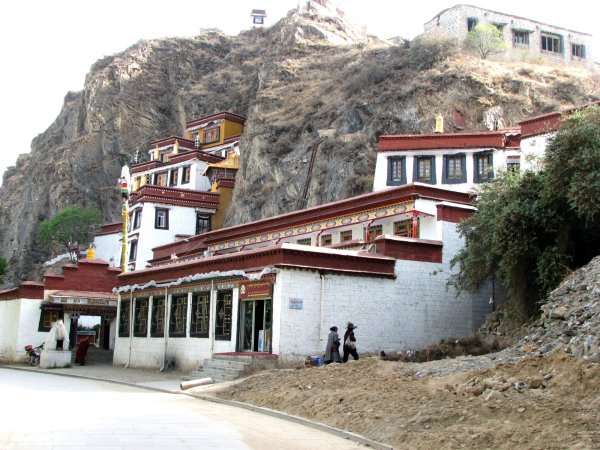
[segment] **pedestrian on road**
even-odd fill
[[[340,341],[337,326],[332,326],[329,333],[324,358],[324,363],[328,364],[332,362],[342,362],[339,350],[340,345]]]
[[[356,339],[353,330],[357,328],[352,322],[348,322],[346,331],[344,335],[343,356],[343,362],[345,363],[348,361],[349,355],[353,355],[354,360],[358,360],[359,356],[356,349]]]
[[[85,359],[89,346],[89,341],[88,337],[86,337],[82,339],[78,345],[76,353],[75,363],[82,366],[85,365]]]

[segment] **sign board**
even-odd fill
[[[289,298],[289,308],[292,309],[303,309],[303,299],[301,298]]]
[[[272,287],[272,283],[268,281],[259,281],[255,282],[246,282],[240,283],[239,296],[240,299],[258,299],[271,298]]]

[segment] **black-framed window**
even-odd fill
[[[134,312],[133,335],[136,337],[147,337],[148,327],[148,314],[149,298],[139,298],[135,300],[134,308]]]
[[[192,299],[191,314],[190,335],[192,337],[208,337],[209,333],[210,305],[210,291],[192,294]]]
[[[232,306],[233,290],[217,291],[216,311],[215,326],[215,340],[231,340],[232,310]]]
[[[165,172],[161,172],[154,174],[154,184],[156,185],[163,186],[167,186],[168,176],[168,171],[163,171]]]
[[[542,50],[554,53],[563,53],[562,44],[562,36],[558,35],[543,33],[541,36],[541,48]]]
[[[140,228],[141,224],[142,214],[142,210],[143,209],[139,208],[134,211],[133,220],[133,229],[137,229]]]
[[[120,305],[119,328],[119,337],[129,337],[130,333],[130,308],[131,304],[130,300],[121,300]]]
[[[184,166],[182,169],[182,184],[185,184],[190,182],[191,166]]]
[[[474,183],[480,183],[487,182],[492,180],[494,176],[493,167],[493,154],[490,152],[485,152],[483,153],[478,153],[474,155]]]
[[[376,225],[373,225],[369,227],[368,232],[368,237],[369,241],[370,241],[383,234],[383,226],[380,224]]]
[[[513,38],[513,44],[516,46],[529,46],[529,31],[521,30],[512,30]]]
[[[321,236],[321,246],[325,246],[333,244],[332,243],[332,235],[330,234],[325,234]]]
[[[154,297],[152,302],[151,321],[151,330],[150,328],[151,337],[164,337],[164,328],[165,306],[165,297]]]
[[[182,295],[173,296],[171,300],[170,316],[169,321],[169,337],[185,337],[186,333],[187,311],[187,302],[188,298],[187,293]]]
[[[303,239],[299,239],[295,242],[299,245],[304,245],[308,246],[312,245],[312,241],[311,238],[301,238]]]
[[[467,179],[466,174],[466,154],[456,154],[452,155],[444,155],[443,178],[442,182],[445,184],[449,184],[466,183]]]
[[[352,230],[347,230],[340,232],[340,242],[343,242],[350,241],[353,239],[353,235]]]
[[[155,228],[158,229],[169,229],[169,210],[165,208],[156,208],[155,211]]]
[[[467,29],[469,32],[473,30],[477,25],[478,23],[478,19],[473,17],[469,17],[468,19],[467,17]]]
[[[178,175],[179,169],[177,168],[170,170],[169,185],[170,186],[176,186],[178,183]]]
[[[388,169],[387,186],[399,185],[407,184],[406,173],[406,158],[398,156],[393,156],[388,158]]]
[[[417,156],[414,158],[413,171],[413,181],[432,184],[436,184],[435,157],[433,156]]]
[[[129,262],[132,262],[136,260],[137,256],[138,241],[136,240],[132,240],[130,244]]]
[[[211,219],[210,215],[206,215],[202,213],[197,213],[196,216],[196,234],[202,234],[210,231],[211,229]]]
[[[64,316],[63,311],[56,310],[52,310],[42,309],[40,312],[40,319],[38,327],[38,332],[49,332],[52,326],[52,324],[58,320],[62,320]]]
[[[572,45],[571,43],[571,53],[573,57],[582,58],[582,59],[586,58],[585,45],[581,44],[577,44],[573,43]]]

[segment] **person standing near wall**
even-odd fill
[[[348,322],[346,331],[344,335],[343,358],[343,362],[345,363],[348,361],[349,355],[353,355],[354,360],[358,360],[359,356],[356,349],[356,339],[353,330],[357,328],[352,322]]]
[[[342,362],[339,350],[340,345],[340,341],[337,326],[332,326],[329,333],[324,358],[324,363],[328,364],[332,362]]]

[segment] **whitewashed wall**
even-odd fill
[[[95,259],[98,259],[108,261],[111,267],[120,267],[121,251],[121,246],[122,232],[110,234],[95,236],[94,241],[95,255]]]
[[[19,361],[24,360],[25,354],[24,347],[30,344],[35,347],[43,343],[47,335],[47,332],[38,332],[41,300],[19,299],[13,300],[0,301],[0,361]]]
[[[541,168],[540,164],[550,140],[551,140],[555,133],[550,133],[542,135],[528,137],[521,140],[521,148],[522,152],[521,163],[521,169],[525,170],[529,169],[534,170],[538,170]]]

